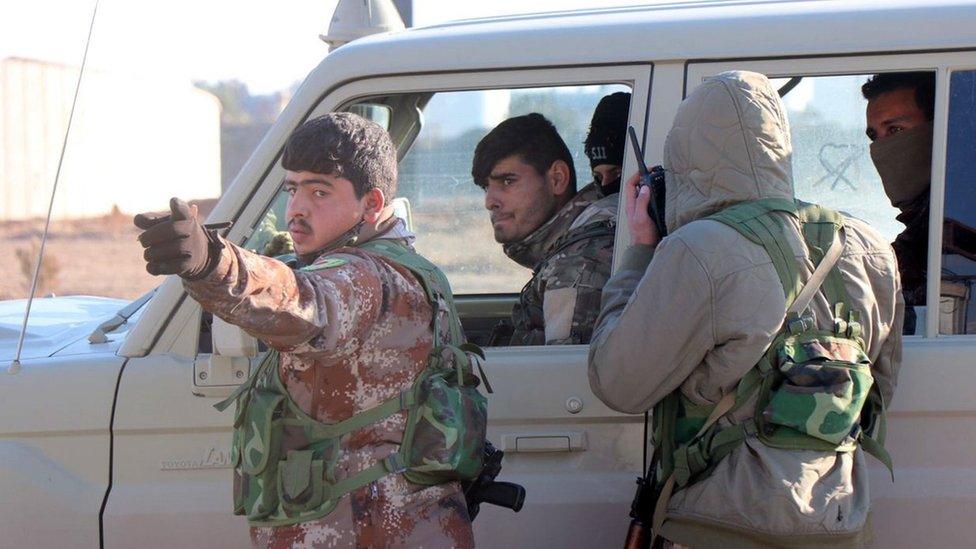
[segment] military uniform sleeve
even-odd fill
[[[715,344],[712,284],[702,264],[679,237],[672,236],[662,241],[653,255],[647,247],[634,246],[627,250],[621,268],[604,287],[602,309],[595,328],[589,355],[589,379],[592,390],[609,407],[625,413],[643,413],[681,384]]]
[[[225,241],[225,246],[216,269],[203,279],[183,282],[187,292],[207,310],[228,322],[236,325],[280,351],[297,353],[336,352],[359,341],[378,316],[382,299],[382,280],[374,262],[355,255],[333,254],[327,257],[335,266],[307,271],[295,271],[280,261],[253,253]]]
[[[546,344],[584,344],[590,341],[594,324],[599,313],[602,289],[610,277],[613,243],[611,236],[583,240],[563,250],[547,264],[542,273],[544,283],[543,308]]]

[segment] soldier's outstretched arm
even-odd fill
[[[338,349],[345,343],[360,339],[378,317],[382,303],[382,284],[375,262],[358,256],[334,254],[318,263],[321,268],[308,271],[295,271],[280,261],[256,254],[227,242],[214,270],[201,280],[183,280],[187,292],[207,310],[280,350],[296,353]]]
[[[170,204],[170,212],[160,214],[150,213],[137,215],[133,222],[143,231],[139,237],[150,274],[177,274],[182,278],[187,292],[207,310],[280,350],[293,352],[335,350],[341,342],[355,341],[369,328],[378,316],[382,302],[381,266],[374,261],[359,256],[333,257],[317,264],[320,268],[307,272],[296,272],[282,262],[247,251],[217,236],[214,231],[208,231],[196,220],[196,212],[184,201],[174,198]]]

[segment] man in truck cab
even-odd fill
[[[932,151],[935,86],[935,75],[931,72],[911,72],[907,73],[882,73],[872,76],[862,87],[862,94],[867,101],[866,116],[866,133],[871,142],[870,151],[873,162],[881,178],[884,189],[892,205],[900,210],[897,220],[905,225],[905,230],[897,236],[892,245],[896,253],[906,306],[905,333],[914,334],[918,331],[914,306],[925,306],[929,216],[929,197]]]
[[[609,276],[612,258],[617,196],[603,197],[594,187],[577,191],[574,164],[569,150],[552,123],[540,114],[532,113],[503,121],[478,142],[474,155],[472,170],[473,181],[485,191],[485,206],[490,214],[495,240],[502,244],[506,256],[533,271],[532,277],[524,287],[513,310],[514,331],[510,341],[511,345],[584,344],[589,342],[599,306],[602,288]]]
[[[653,410],[655,505],[647,509],[656,533],[673,543],[695,547],[863,547],[870,538],[867,452],[890,464],[880,436],[885,407],[893,394],[901,358],[902,303],[894,252],[882,236],[863,221],[794,199],[790,131],[781,99],[763,74],[729,71],[706,80],[681,103],[665,146],[667,236],[662,241],[646,211],[650,193],[633,176],[624,187],[631,243],[619,269],[604,288],[603,305],[590,348],[589,377],[593,392],[611,408],[630,414]]]
[[[272,350],[226,405],[236,400],[234,445],[234,513],[247,516],[256,545],[273,547],[472,547],[472,529],[458,480],[478,474],[486,417],[485,403],[470,383],[451,410],[440,408],[426,396],[459,391],[450,374],[470,379],[470,359],[461,349],[460,327],[447,281],[436,268],[412,250],[413,236],[388,206],[397,189],[396,150],[387,133],[376,124],[350,113],[333,113],[305,122],[289,137],[283,151],[284,190],[289,196],[286,215],[298,262],[292,265],[247,251],[201,226],[182,200],[172,199],[170,215],[141,214],[135,218],[150,274],[179,274],[189,295],[207,310],[266,342]],[[458,437],[458,445],[444,440],[444,434],[419,418],[431,413]],[[470,452],[452,472],[450,447]]]
[[[626,92],[616,92],[602,98],[594,111],[588,132],[584,142],[584,150],[589,161],[593,177],[593,186],[602,197],[619,193],[631,94]]]

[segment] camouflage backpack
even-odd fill
[[[871,372],[871,362],[865,351],[858,311],[851,308],[839,269],[834,268],[844,246],[843,216],[816,205],[782,199],[763,199],[734,205],[709,217],[730,226],[768,252],[782,285],[788,307],[783,326],[755,367],[718,404],[709,407],[697,406],[676,390],[655,406],[653,413],[653,441],[658,462],[654,475],[659,495],[654,512],[654,532],[659,534],[671,493],[707,477],[717,464],[751,435],[767,445],[786,449],[851,452],[859,445],[892,470],[890,457],[883,447],[885,433],[884,404]],[[816,268],[805,285],[798,272],[796,259],[786,237],[787,222],[773,212],[785,212],[800,220],[804,240]],[[822,291],[832,307],[834,318],[832,330],[820,330],[806,308],[817,291]],[[754,418],[735,425],[720,428],[716,421],[756,398]]]
[[[482,379],[486,379],[480,365],[471,354],[484,358],[483,351],[473,344],[464,343],[448,280],[436,266],[404,245],[381,238],[358,246],[408,268],[420,280],[432,309],[433,342],[428,365],[409,388],[392,399],[335,424],[324,424],[304,413],[290,397],[279,376],[279,353],[271,349],[247,380],[229,398],[214,406],[221,411],[236,401],[232,454],[234,473],[234,514],[245,515],[252,526],[279,526],[312,520],[328,515],[344,495],[392,473],[401,473],[412,482],[426,485],[477,478],[483,464],[488,401],[477,389],[479,380],[472,370],[476,364]],[[336,466],[340,456],[340,437],[383,420],[401,411],[408,411],[406,427],[399,450],[358,473],[340,480],[336,478]],[[450,341],[442,342],[438,309],[447,307],[450,324]],[[289,439],[305,442],[283,453],[281,442],[286,431]],[[328,264],[328,260],[303,268],[312,271]],[[444,356],[452,356],[454,361],[445,361]]]

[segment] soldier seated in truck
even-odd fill
[[[253,543],[263,546],[473,547],[473,533],[458,479],[473,479],[480,470],[486,418],[485,400],[476,390],[449,285],[441,272],[412,249],[413,237],[389,205],[397,190],[396,150],[386,132],[376,124],[350,113],[333,113],[305,122],[288,138],[281,161],[286,173],[283,189],[289,196],[286,215],[297,258],[293,265],[247,251],[200,225],[183,201],[173,198],[170,215],[141,214],[135,218],[150,274],[179,274],[188,294],[210,312],[266,342],[272,350],[235,393],[218,408],[238,402],[232,450],[234,469],[234,513],[248,516]],[[439,416],[452,438],[418,419]],[[434,403],[431,394],[441,395],[449,404]]]
[[[631,94],[626,92],[616,92],[602,98],[594,111],[588,132],[584,142],[584,150],[590,163],[593,179],[592,187],[602,196],[609,196],[619,192],[620,187]]]
[[[485,191],[485,207],[490,213],[495,240],[502,244],[506,256],[533,271],[532,277],[523,288],[513,311],[511,345],[585,344],[589,342],[600,304],[602,288],[610,275],[614,236],[617,195],[601,198],[601,192],[590,186],[577,192],[574,164],[569,150],[552,123],[539,113],[506,119],[485,136],[476,147],[472,168],[473,181]]]

